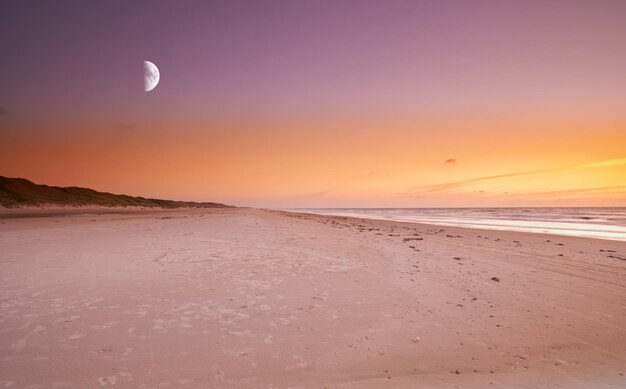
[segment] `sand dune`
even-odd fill
[[[23,178],[11,178],[0,176],[0,207],[10,208],[21,207],[44,206],[48,207],[52,205],[78,207],[92,206],[111,207],[136,207],[159,208],[211,208],[228,207],[224,204],[209,202],[176,201],[119,195],[103,192],[99,192],[92,189],[76,187],[60,187],[36,184]]]
[[[0,287],[0,387],[235,388],[423,388],[615,388],[626,387],[626,243],[515,232],[492,231],[244,209],[206,209],[133,214],[52,216],[39,218],[0,218],[0,237],[2,276]]]

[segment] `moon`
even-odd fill
[[[144,61],[144,92],[148,92],[154,89],[158,85],[160,78],[160,74],[158,69],[156,65],[149,61]]]

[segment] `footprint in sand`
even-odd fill
[[[46,328],[42,326],[37,326],[33,329],[33,333],[35,333],[36,334],[41,332],[45,330]]]
[[[298,361],[296,362],[299,367],[303,368],[307,366],[308,366],[308,362],[299,356],[295,355],[292,357]]]
[[[165,332],[167,331],[165,327],[165,320],[161,319],[157,319],[153,321],[154,324],[152,328],[154,331],[161,332]]]
[[[55,321],[55,323],[68,322],[76,320],[81,317],[79,315],[75,315],[70,317],[64,318],[62,318]]]
[[[114,385],[117,383],[118,379],[115,375],[111,376],[102,376],[97,379],[100,385],[101,386]]]
[[[92,325],[91,328],[100,330],[110,328],[110,327],[119,323],[119,321],[110,321],[112,322],[108,322],[97,325]]]
[[[247,330],[243,331],[229,331],[228,333],[235,336],[240,337],[249,335],[251,332],[250,330]]]
[[[23,338],[18,340],[11,345],[11,349],[15,351],[16,352],[18,352],[25,348],[27,344],[25,338]]]
[[[179,326],[182,328],[188,329],[193,327],[193,326],[190,322],[190,318],[186,316],[182,316],[184,317],[181,317]]]

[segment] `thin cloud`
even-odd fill
[[[450,158],[446,160],[445,159],[444,164],[455,164],[457,163],[457,159],[455,158]]]
[[[284,197],[280,200],[293,200],[312,199],[317,199],[325,196],[329,193],[326,191],[320,191],[316,192],[299,194]]]
[[[582,168],[587,168],[602,167],[613,166],[626,165],[626,158],[620,158],[622,159],[617,159],[598,162],[586,164],[579,166]]]
[[[130,131],[134,130],[134,126],[129,124],[121,124],[116,127],[119,129],[125,131]]]
[[[618,193],[626,193],[626,185],[620,186],[612,186],[596,187],[573,189],[553,191],[537,192],[527,193],[536,196],[540,196],[547,195],[545,196],[564,195],[590,195],[595,194]]]
[[[413,195],[416,194],[426,194],[441,193],[463,188],[469,185],[476,183],[490,181],[504,178],[528,176],[545,173],[561,171],[582,168],[591,168],[613,166],[626,165],[626,158],[602,161],[592,163],[575,165],[529,171],[511,173],[480,177],[445,183],[422,186],[410,188],[405,194]]]
[[[409,189],[409,193],[434,193],[443,192],[463,187],[477,182],[481,182],[504,178],[536,174],[560,170],[563,168],[554,168],[552,169],[546,169],[523,172],[487,176],[440,184],[438,184],[416,187]]]

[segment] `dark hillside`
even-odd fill
[[[208,202],[191,202],[156,199],[113,194],[80,187],[59,187],[36,184],[23,178],[11,178],[0,176],[0,206],[10,208],[24,206],[54,205],[77,206],[86,206],[90,205],[114,207],[129,207],[133,206],[167,208],[221,208],[230,206],[218,203]]]

